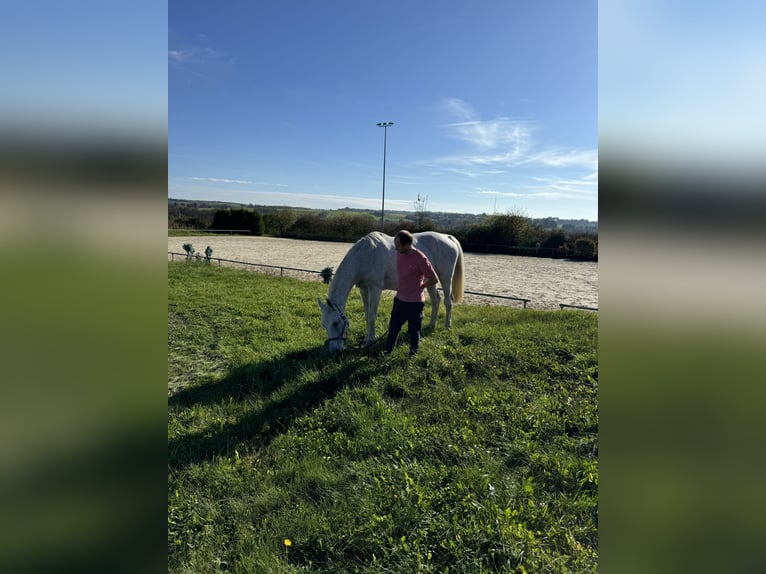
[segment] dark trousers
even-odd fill
[[[413,354],[417,352],[418,348],[422,323],[424,306],[424,302],[404,302],[395,297],[389,325],[388,336],[386,346],[386,351],[390,353],[393,349],[399,333],[405,322],[408,323],[408,329],[410,345],[410,353]]]

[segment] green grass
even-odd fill
[[[168,539],[169,572],[463,573],[514,572],[596,572],[597,562],[598,415],[597,410],[597,316],[583,311],[537,311],[498,307],[459,305],[454,308],[452,330],[443,329],[443,312],[436,330],[425,329],[418,357],[408,361],[404,338],[389,359],[383,359],[380,346],[331,356],[327,351],[316,298],[326,296],[326,285],[195,263],[168,263],[169,302],[168,319],[169,420]],[[349,300],[350,342],[356,346],[364,336],[361,299],[355,290]],[[385,294],[376,332],[384,333],[392,301]]]

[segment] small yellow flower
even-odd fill
[[[284,542],[283,542],[286,547],[288,547],[292,545],[292,543],[290,539],[284,539]]]

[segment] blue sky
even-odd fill
[[[600,2],[599,10],[599,128],[602,151],[627,155],[627,159],[692,172],[724,172],[737,178],[754,171],[762,177],[766,152],[766,66],[765,3],[761,0],[747,0],[731,3],[708,0],[624,0]]]
[[[0,136],[5,125],[22,126],[30,131],[69,139],[84,135],[111,136],[136,135],[164,140],[167,117],[167,12],[163,3],[152,0],[71,0],[63,3],[58,0],[33,0],[20,2],[3,2],[0,20],[0,36],[4,49],[0,50],[0,69],[4,70],[0,93]]]
[[[427,197],[427,210],[465,213],[520,212],[528,216],[598,219],[597,2],[589,0],[506,1],[308,1],[304,0],[203,2],[170,1],[168,16],[168,197],[335,209],[345,207],[381,209],[384,131],[376,122],[394,121],[387,131],[385,209],[412,210],[418,196]]]

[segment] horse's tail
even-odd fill
[[[464,280],[463,257],[463,253],[462,246],[456,238],[450,236],[456,245],[458,250],[458,257],[453,275],[452,284],[452,289],[451,294],[453,302],[458,303],[462,302],[464,293]]]

